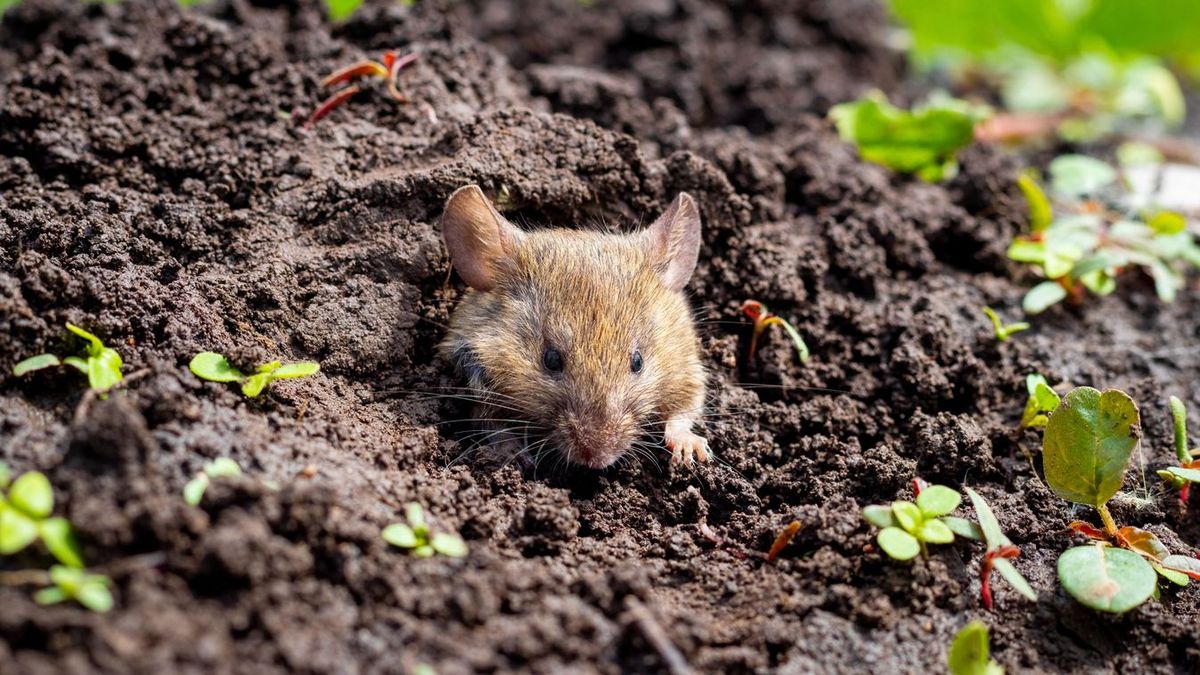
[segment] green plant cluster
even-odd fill
[[[397,547],[410,550],[418,557],[430,557],[437,554],[449,557],[465,557],[468,552],[467,545],[459,535],[454,533],[432,531],[426,520],[423,507],[414,501],[405,506],[406,521],[391,524],[384,528],[381,535],[386,542]]]
[[[893,559],[905,561],[915,558],[919,554],[928,555],[926,544],[947,544],[953,542],[956,535],[974,539],[982,539],[982,534],[974,524],[962,518],[949,516],[958,506],[961,501],[961,495],[948,487],[937,485],[931,485],[919,490],[914,502],[896,501],[889,505],[872,505],[864,508],[863,517],[869,523],[881,529],[876,540],[882,550]]]
[[[92,390],[103,392],[109,390],[123,379],[121,369],[123,364],[121,356],[113,349],[105,346],[99,338],[77,326],[67,322],[66,329],[86,341],[84,356],[70,356],[62,358],[50,353],[37,355],[20,361],[14,366],[13,374],[18,377],[37,370],[64,365],[74,367],[87,377]]]
[[[279,361],[274,361],[258,366],[254,374],[246,375],[231,365],[223,355],[213,352],[202,352],[195,355],[189,364],[189,368],[196,376],[206,380],[225,383],[236,382],[241,384],[241,391],[245,396],[253,398],[261,394],[267,386],[276,380],[306,377],[319,372],[319,364],[312,362],[303,362],[284,364]]]

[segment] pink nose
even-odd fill
[[[594,468],[602,468],[610,464],[618,458],[621,448],[618,447],[620,440],[618,432],[613,428],[605,426],[582,427],[578,425],[571,425],[568,434],[571,445],[571,458],[581,464]]]

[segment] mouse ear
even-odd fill
[[[663,214],[647,230],[652,263],[668,289],[678,292],[685,287],[695,268],[698,258],[701,240],[701,221],[698,209],[693,199],[686,193],[680,193]]]
[[[484,291],[489,290],[496,285],[496,268],[512,257],[521,235],[520,231],[500,215],[477,185],[468,185],[455,191],[448,200],[441,218],[442,234],[453,265],[467,284],[473,288]]]

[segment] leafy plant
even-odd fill
[[[982,311],[987,315],[993,326],[996,339],[1001,342],[1007,341],[1014,334],[1028,329],[1032,326],[1026,322],[1015,322],[1011,324],[1005,324],[993,309],[985,306]]]
[[[1030,234],[1017,237],[1007,250],[1009,259],[1035,265],[1047,280],[1034,286],[1023,299],[1023,309],[1034,315],[1067,298],[1081,302],[1085,289],[1103,297],[1115,291],[1117,275],[1131,267],[1141,267],[1154,279],[1156,291],[1162,301],[1171,302],[1184,283],[1181,268],[1186,265],[1200,267],[1200,249],[1183,216],[1172,211],[1152,209],[1132,210],[1124,206],[1131,201],[1121,174],[1107,163],[1085,156],[1063,155],[1050,162],[1051,190],[1049,197],[1029,172],[1017,180],[1029,204]]]
[[[987,547],[980,571],[982,601],[986,609],[991,610],[993,606],[990,578],[993,569],[1016,590],[1027,599],[1037,602],[1037,595],[1028,582],[1009,560],[1018,557],[1021,551],[1004,535],[995,516],[987,502],[977,493],[969,487],[964,489],[972,502],[979,522],[979,526]]]
[[[53,491],[48,479],[41,472],[27,472],[9,484],[10,474],[6,466],[0,463],[0,491],[7,488],[7,495],[0,494],[0,554],[7,555],[18,553],[40,538],[48,551],[64,565],[75,568],[83,568],[83,562],[74,531],[69,522],[64,518],[51,516],[54,506]]]
[[[242,473],[240,466],[233,459],[221,457],[205,464],[200,473],[186,484],[183,491],[184,500],[188,505],[195,506],[199,505],[212,479],[222,477],[238,476]]]
[[[753,330],[748,355],[748,360],[753,361],[755,357],[759,340],[761,336],[770,326],[777,325],[783,328],[793,343],[798,353],[801,363],[807,363],[810,355],[808,347],[799,333],[788,321],[779,316],[774,314],[761,302],[754,300],[745,300],[741,307],[741,311],[753,321]]]
[[[927,556],[927,544],[944,544],[953,542],[956,534],[973,539],[982,539],[982,534],[975,525],[966,519],[948,516],[961,503],[961,495],[947,487],[939,485],[922,486],[919,480],[914,482],[915,502],[896,501],[889,505],[871,505],[864,508],[863,517],[870,524],[880,528],[877,539],[880,548],[891,558],[901,561],[911,560],[919,554]]]
[[[312,362],[302,362],[283,364],[278,360],[259,366],[254,374],[246,375],[231,365],[223,355],[212,352],[202,352],[195,355],[189,364],[191,372],[202,379],[217,382],[239,382],[244,395],[255,398],[272,382],[279,379],[299,378],[309,376],[319,372],[319,364]]]
[[[1054,411],[1060,404],[1060,397],[1049,385],[1043,376],[1035,373],[1026,376],[1026,385],[1029,396],[1021,420],[1021,428],[1036,428],[1045,427],[1049,420],[1048,414]]]
[[[1200,483],[1200,454],[1200,449],[1194,449],[1189,451],[1186,420],[1187,414],[1186,408],[1182,401],[1176,397],[1171,396],[1169,402],[1174,428],[1174,446],[1179,466],[1171,467],[1157,471],[1157,475],[1170,485],[1180,490],[1180,499],[1186,506],[1190,488],[1193,483]]]
[[[953,176],[957,171],[956,152],[971,142],[975,125],[985,114],[983,110],[964,101],[947,98],[934,100],[908,111],[891,106],[881,93],[873,92],[862,99],[834,106],[829,113],[843,139],[856,145],[863,159],[884,165],[895,171],[915,174],[927,182],[937,182]]]
[[[397,52],[389,50],[383,53],[380,61],[368,60],[360,61],[333,72],[322,80],[321,86],[326,88],[345,83],[360,76],[384,81],[389,96],[395,101],[406,102],[407,98],[400,89],[398,83],[399,72],[417,60],[419,55],[412,53],[400,56]],[[304,123],[304,129],[309,129],[318,121],[362,90],[358,84],[352,84],[335,92],[319,105]],[[328,0],[332,14],[336,21],[343,10],[348,17],[362,0]]]
[[[970,622],[957,633],[951,644],[947,658],[947,667],[950,675],[1004,675],[1004,669],[990,657],[990,650],[987,626],[983,622],[976,620]]]
[[[122,360],[118,352],[105,346],[99,338],[77,326],[67,322],[66,329],[88,342],[83,356],[69,356],[61,359],[53,354],[42,354],[25,359],[15,365],[12,373],[17,377],[33,371],[64,365],[74,367],[88,377],[90,389],[104,392],[119,383],[123,377],[121,372]]]
[[[94,612],[103,613],[109,611],[114,603],[110,588],[112,581],[106,576],[88,573],[81,569],[54,565],[49,571],[50,580],[54,585],[38,591],[34,597],[35,601],[43,606],[73,600]]]
[[[382,538],[391,545],[410,550],[418,557],[432,557],[435,553],[450,557],[463,557],[467,555],[467,545],[457,533],[432,532],[425,519],[423,506],[415,502],[411,502],[406,507],[405,511],[407,523],[393,523],[384,528],[381,534]]]

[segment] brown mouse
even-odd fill
[[[649,430],[671,450],[673,462],[708,461],[708,442],[694,432],[705,398],[705,372],[700,358],[698,337],[683,290],[696,266],[701,241],[699,212],[692,198],[683,192],[651,226],[632,235],[562,229],[523,231],[506,220],[474,184],[453,192],[441,218],[442,233],[453,265],[471,288],[453,314],[442,351],[469,382],[470,399],[480,403],[476,417],[485,421],[482,433],[493,447],[539,455],[556,449],[568,462],[599,469],[611,465],[633,448],[644,452],[643,434]]]

